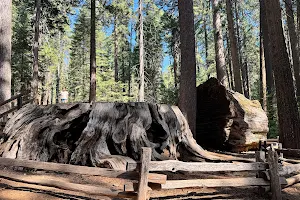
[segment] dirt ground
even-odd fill
[[[102,197],[86,194],[82,192],[77,192],[68,190],[64,190],[52,187],[30,184],[9,179],[3,177],[6,175],[12,176],[25,175],[29,178],[39,177],[44,179],[49,177],[74,183],[78,183],[90,185],[96,185],[100,187],[118,189],[122,190],[126,181],[114,178],[108,178],[93,176],[89,176],[41,171],[26,170],[19,168],[9,169],[2,166],[0,176],[0,200],[49,200],[72,199],[76,200],[83,199],[112,199],[117,200],[117,198]],[[151,191],[151,199],[197,199],[242,199],[249,200],[253,199],[258,200],[263,200],[270,199],[270,193],[260,193],[261,188],[255,187],[248,187],[246,188],[210,188],[165,190],[157,191]],[[220,173],[216,174],[202,173],[201,174],[189,173],[189,174],[177,172],[178,173],[168,173],[168,179],[186,179],[187,177],[198,178],[226,178],[230,177],[253,176],[253,174],[245,173]],[[288,188],[283,189],[283,200],[300,200],[300,183]]]

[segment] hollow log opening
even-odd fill
[[[202,146],[207,149],[222,150],[239,152],[257,148],[259,140],[265,140],[268,132],[268,119],[259,102],[255,100],[249,100],[241,94],[233,91],[229,91],[214,78],[210,78],[209,80],[197,87],[197,142]]]

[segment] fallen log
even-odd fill
[[[207,149],[222,150],[238,152],[251,150],[252,149],[257,149],[260,140],[266,140],[268,131],[268,119],[259,102],[255,100],[250,100],[244,97],[243,95],[236,92],[227,90],[224,86],[219,83],[217,79],[212,78],[197,87],[197,142],[203,147]]]

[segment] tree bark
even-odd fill
[[[57,67],[56,74],[56,103],[60,103],[60,63]]]
[[[242,68],[242,70],[243,76],[242,74],[243,80],[243,86],[244,94],[246,98],[250,99],[250,90],[249,79],[248,62],[247,54],[246,50],[246,46],[247,40],[246,34],[247,33],[243,32],[244,38],[243,36],[244,40],[243,42],[244,52],[244,60]]]
[[[209,80],[197,87],[197,142],[205,148],[219,150],[235,151],[239,152],[257,148],[260,140],[264,140],[267,138],[268,128],[268,119],[259,102],[255,100],[250,100],[244,97],[242,94],[228,90],[218,82],[218,80],[214,78],[210,78]]]
[[[300,79],[299,68],[300,70],[299,52],[297,46],[298,43],[296,31],[294,19],[294,14],[292,6],[292,1],[290,0],[285,0],[285,4],[287,19],[288,28],[289,32],[290,42],[292,54],[293,67],[294,71],[294,75],[296,82],[296,86],[297,96],[300,96]]]
[[[95,4],[95,0],[91,0],[91,26],[90,45],[90,87],[89,102],[95,102],[96,100],[96,36],[95,34],[96,22],[95,9],[96,11]]]
[[[230,49],[230,45],[228,35],[228,31],[226,34],[227,51],[227,57],[229,73],[228,75],[229,77],[228,76],[229,82],[229,86],[233,91],[234,87],[234,81],[232,67],[232,63]]]
[[[42,101],[42,105],[47,105],[51,102],[47,101],[49,100],[50,92],[50,78],[51,74],[50,71],[45,71],[44,74],[44,85],[43,94]]]
[[[179,13],[180,35],[181,62],[180,88],[179,93],[179,106],[184,115],[186,116],[191,130],[194,135],[196,134],[196,112],[195,112],[197,100],[196,99],[196,69],[195,46],[195,38],[194,23],[193,4],[193,0],[187,0],[178,2]]]
[[[136,103],[94,103],[90,107],[90,103],[70,104],[59,104],[46,106],[34,105],[28,104],[16,112],[13,118],[8,121],[4,130],[5,137],[0,144],[0,154],[5,158],[11,158],[63,163],[92,166],[103,166],[103,160],[108,158],[112,155],[121,155],[130,157],[137,161],[140,156],[140,149],[143,147],[152,147],[152,160],[173,160],[178,159],[188,161],[212,160],[237,159],[208,152],[198,145],[194,139],[187,122],[180,110],[175,106],[162,105],[140,102]]]
[[[237,40],[235,35],[234,24],[233,20],[232,7],[231,0],[226,0],[226,8],[228,24],[228,29],[230,41],[230,45],[232,60],[233,71],[234,77],[235,87],[235,91],[236,91],[242,94],[243,92],[242,88],[240,68],[239,61],[239,56],[237,44]]]
[[[270,51],[272,55],[272,63],[275,80],[277,102],[279,123],[280,139],[281,142],[285,148],[300,148],[300,126],[299,128],[300,120],[297,105],[296,96],[293,84],[293,77],[286,48],[284,36],[282,27],[281,14],[281,10],[279,0],[266,0],[265,2],[267,6],[266,9],[267,22],[269,30],[270,47]]]
[[[140,80],[139,87],[139,100],[140,102],[144,102],[145,98],[144,89],[145,85],[144,74],[144,38],[143,21],[143,0],[139,0],[139,57],[140,65],[139,76]]]
[[[35,104],[39,104],[39,90],[38,92],[39,79],[38,75],[39,73],[38,64],[39,46],[39,27],[40,23],[41,7],[41,0],[36,0],[35,4],[36,12],[35,20],[34,24],[35,28],[34,33],[33,55],[33,70],[32,89],[32,93],[34,101]]]
[[[297,1],[297,28],[298,42],[298,48],[300,48],[300,1]]]
[[[180,40],[180,35],[179,31],[177,27],[176,27],[172,29],[173,45],[172,49],[173,59],[173,67],[174,83],[174,87],[177,88],[177,82],[178,84],[177,75],[178,64],[179,56]]]
[[[206,69],[207,71],[209,67],[208,56],[208,38],[207,23],[207,17],[209,6],[209,2],[203,1],[203,8],[207,9],[206,10],[206,15],[204,15],[203,22],[204,35],[205,45],[205,63]],[[208,73],[207,75],[207,79],[209,79],[210,78],[210,74]],[[207,6],[204,4],[208,3],[208,5]]]
[[[266,70],[264,46],[262,31],[262,20],[264,20],[262,17],[261,12],[260,13],[260,98],[262,106],[265,112],[267,112],[267,92],[266,75]],[[261,6],[260,9],[261,10]]]
[[[114,61],[115,77],[115,82],[118,82],[119,80],[118,71],[119,73],[118,64],[118,42],[117,27],[117,16],[115,16],[114,19]]]
[[[12,1],[10,0],[1,0],[0,3],[0,102],[2,102],[10,98],[11,96],[11,48],[12,26]],[[0,113],[2,113],[6,111],[10,107],[8,105],[0,107]]]
[[[217,77],[220,82],[226,87],[228,87],[228,84],[226,74],[226,63],[224,53],[224,48],[222,30],[221,25],[221,21],[219,7],[219,0],[212,0],[213,18],[214,34],[215,44],[216,64]]]

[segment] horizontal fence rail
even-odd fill
[[[186,162],[170,160],[166,160],[168,161],[151,161],[149,164],[149,171],[169,171],[173,172],[180,171],[206,172],[227,172],[248,171],[255,171],[266,170],[268,164],[260,162],[252,163],[219,163],[197,162]],[[140,163],[128,163],[128,170],[135,170],[139,168]]]
[[[11,97],[10,99],[6,100],[5,101],[0,103],[0,107],[12,102],[17,99],[17,105],[8,110],[3,113],[0,114],[0,119],[15,111],[19,109],[23,106],[29,103],[32,103],[33,101],[33,99],[28,99],[30,100],[23,101],[23,97],[28,96],[31,94],[29,93],[21,93]]]

